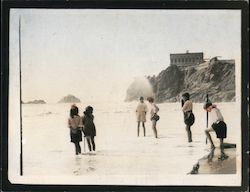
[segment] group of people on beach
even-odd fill
[[[83,116],[79,116],[78,106],[72,104],[70,111],[70,116],[68,120],[68,126],[70,129],[70,136],[71,140],[75,145],[75,151],[76,155],[81,154],[81,148],[80,143],[82,140],[82,131],[87,141],[88,147],[90,152],[95,150],[95,143],[94,138],[96,135],[96,130],[94,122],[93,107],[88,106],[83,113]],[[208,101],[203,106],[204,110],[211,113],[211,127],[206,129],[205,132],[207,139],[210,141],[212,153],[215,149],[215,146],[210,134],[210,132],[215,132],[217,137],[220,141],[220,150],[221,154],[219,158],[223,160],[229,157],[224,153],[224,148],[223,139],[227,137],[227,126],[221,113],[217,106]],[[183,93],[181,100],[181,105],[184,117],[184,122],[186,126],[186,130],[187,134],[188,142],[192,142],[192,136],[191,127],[195,121],[195,117],[193,113],[193,104],[190,98],[190,93]],[[139,103],[136,108],[137,124],[137,135],[139,138],[140,132],[140,126],[142,123],[144,138],[146,135],[146,130],[145,125],[148,108],[144,102],[144,98],[140,96]],[[156,124],[157,126],[157,122],[160,118],[158,114],[159,108],[154,102],[154,97],[148,97],[147,100],[150,105],[150,119],[152,123],[152,128],[155,138],[158,138]]]
[[[68,126],[70,130],[70,134],[71,142],[75,144],[75,153],[76,155],[81,154],[81,148],[80,143],[82,140],[82,131],[84,135],[84,139],[86,138],[88,146],[90,152],[95,150],[96,148],[94,138],[96,135],[96,130],[94,122],[93,109],[94,108],[90,106],[86,107],[85,111],[83,112],[83,116],[79,116],[79,110],[77,106],[76,105],[72,105],[70,111],[70,116],[68,120]]]
[[[210,142],[211,146],[211,150],[212,154],[215,149],[215,147],[214,143],[210,134],[210,132],[215,132],[217,137],[220,141],[220,155],[218,159],[223,160],[228,158],[228,154],[227,156],[224,151],[224,146],[223,139],[227,137],[227,126],[222,115],[220,111],[216,105],[209,101],[208,101],[203,105],[203,109],[208,113],[210,113],[210,128],[205,129],[205,133],[207,138]],[[188,137],[188,142],[192,142],[192,138],[191,127],[194,123],[195,119],[195,117],[193,113],[193,107],[192,102],[190,99],[190,94],[185,92],[182,96],[181,105],[182,103],[182,110],[184,114],[184,122],[186,125],[186,129]]]
[[[138,124],[137,131],[137,136],[139,137],[140,129],[140,125],[141,123],[143,128],[144,138],[146,135],[146,130],[145,125],[146,119],[146,115],[148,111],[147,105],[144,102],[144,98],[142,97],[140,97],[140,101],[136,109],[137,120]],[[152,127],[154,134],[155,138],[158,138],[156,126],[156,124],[159,119],[159,115],[157,114],[159,110],[159,108],[154,102],[154,98],[150,97],[147,98],[147,99],[151,106],[150,117],[150,118],[152,122]]]
[[[206,129],[205,132],[207,138],[210,142],[211,146],[211,152],[215,151],[215,146],[210,134],[210,132],[215,132],[217,137],[220,141],[220,150],[221,154],[219,158],[219,159],[223,160],[229,157],[224,153],[224,148],[223,139],[227,137],[227,126],[221,113],[217,106],[216,106],[209,101],[205,103],[203,107],[205,111],[209,112],[211,115],[211,127]],[[186,93],[182,94],[181,103],[181,105],[184,117],[184,122],[186,126],[186,130],[187,134],[188,142],[192,142],[192,136],[191,127],[194,123],[195,121],[195,117],[193,113],[193,104],[191,100],[190,99],[190,94],[186,92]],[[140,124],[142,124],[144,136],[146,136],[146,130],[145,125],[146,119],[146,115],[148,111],[147,105],[144,102],[144,98],[140,96],[139,103],[136,109],[137,120],[138,124],[137,129],[137,135],[139,138],[140,128]],[[159,110],[159,107],[154,103],[154,99],[152,97],[148,97],[147,99],[151,106],[150,117],[150,118],[152,122],[152,127],[154,134],[155,138],[158,138],[157,134],[156,123],[159,119],[159,115],[157,114]]]

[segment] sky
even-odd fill
[[[169,53],[185,53],[187,49],[191,52],[204,52],[204,58],[210,58],[216,56],[221,56],[225,59],[236,59],[236,64],[240,65],[241,57],[241,13],[237,10],[134,10],[76,9],[72,10],[60,9],[11,9],[10,14],[10,80],[17,74],[19,65],[18,32],[18,26],[19,16],[21,20],[21,51],[22,87],[22,101],[28,101],[41,98],[48,103],[55,103],[68,94],[73,94],[83,102],[92,101],[123,101],[126,96],[126,90],[135,78],[158,74],[169,66]]]

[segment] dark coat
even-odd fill
[[[85,114],[83,117],[83,131],[85,136],[96,136],[96,130],[95,125],[93,121],[94,120],[94,116],[91,114]]]

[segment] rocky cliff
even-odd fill
[[[64,97],[59,101],[57,102],[60,103],[80,103],[81,102],[80,99],[79,99],[73,95],[69,95],[71,94],[68,95]]]
[[[181,94],[185,92],[189,92],[193,101],[196,102],[204,102],[207,94],[209,95],[209,99],[213,102],[224,102],[235,101],[235,66],[234,61],[230,60],[213,60],[194,66],[180,67],[175,65],[171,65],[166,69],[162,71],[156,76],[152,77],[148,76],[147,79],[151,85],[153,90],[153,94],[157,102],[176,102],[180,100]],[[136,91],[131,94],[131,88],[134,84],[132,83],[127,92],[127,96],[126,101],[132,101],[135,97],[137,100],[140,95]],[[138,84],[137,87],[141,87]]]

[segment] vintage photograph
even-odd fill
[[[241,108],[241,10],[225,9],[92,9],[39,9],[11,8],[9,20],[9,117],[8,140],[8,173],[9,181],[14,184],[99,185],[178,186],[240,186],[242,181]]]

